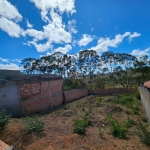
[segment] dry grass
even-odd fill
[[[142,107],[139,100],[134,99],[136,106],[137,104],[139,109],[138,111],[138,115],[134,114],[132,109],[122,105],[114,103],[114,99],[119,98],[112,96],[99,97],[93,96],[89,96],[79,100],[65,105],[69,105],[53,112],[46,114],[45,119],[46,117],[46,126],[44,130],[39,134],[36,133],[28,134],[25,132],[23,123],[21,119],[11,119],[7,127],[0,131],[0,139],[6,143],[15,147],[15,150],[149,150],[150,148],[142,143],[141,143],[139,139],[135,133],[135,129],[138,128],[136,124],[129,128],[127,134],[128,140],[123,140],[118,138],[111,135],[109,128],[110,126],[107,119],[109,114],[111,115],[121,123],[129,118],[136,122],[138,118],[142,121],[145,115]],[[73,129],[72,127],[74,119],[82,119],[86,114],[90,118],[92,122],[92,126],[88,126],[86,129],[86,135],[80,135],[73,133]]]

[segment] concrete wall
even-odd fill
[[[138,89],[132,88],[133,89],[121,88],[115,88],[113,89],[108,89],[94,90],[89,90],[88,93],[90,95],[101,95],[99,96],[111,95],[124,94],[129,93],[129,94],[133,93]]]
[[[80,89],[82,90],[74,89],[76,90],[64,91],[64,94],[65,102],[69,102],[75,100],[76,99],[80,99],[78,98],[84,97],[88,95],[88,90],[86,89]]]
[[[150,123],[150,93],[148,89],[149,88],[147,88],[143,86],[139,86],[138,88],[141,96],[141,100],[146,113],[149,123]]]
[[[17,116],[15,117],[19,116],[19,95],[18,84],[14,82],[2,82],[4,83],[0,83],[0,110],[5,109],[8,115],[9,114],[11,116]]]

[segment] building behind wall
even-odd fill
[[[8,77],[9,76],[20,75],[20,70],[0,70],[0,79],[7,79]]]

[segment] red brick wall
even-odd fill
[[[116,88],[112,89],[108,89],[94,90],[90,90],[88,91],[89,95],[102,95],[100,96],[111,95],[123,94],[130,93],[128,94],[133,93],[138,89],[134,88],[130,89],[122,88]]]
[[[88,95],[88,90],[86,89],[81,89],[83,90],[74,89],[76,90],[64,91],[65,102],[74,101],[72,100],[78,99],[82,97],[84,97]]]
[[[54,80],[52,81],[44,81],[36,83],[21,84],[20,87],[20,115],[22,116],[27,115],[38,112],[42,111],[47,110],[54,107],[59,105],[62,104],[63,100],[62,91],[62,80]]]

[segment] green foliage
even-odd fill
[[[92,126],[92,122],[89,115],[86,113],[85,114],[82,119],[75,119],[73,123],[73,132],[76,133],[81,134],[85,134],[86,130],[86,127],[90,126],[91,124]]]
[[[143,122],[147,122],[148,121],[146,116],[142,116],[144,117],[141,117],[141,119]]]
[[[124,105],[130,108],[133,106],[134,102],[133,96],[131,95],[128,96],[124,95],[119,98],[114,100],[115,103],[119,104]]]
[[[64,106],[63,109],[66,110],[70,109],[70,104],[68,104]]]
[[[63,111],[63,109],[61,109],[56,112],[56,116],[59,116]]]
[[[75,121],[74,119],[73,126],[73,132],[76,133],[81,134],[85,134],[86,128],[86,126],[84,120],[76,119]]]
[[[145,144],[150,145],[150,131],[147,130],[147,124],[145,127],[140,121],[139,119],[138,122],[138,126],[137,131],[135,131],[140,139],[142,143],[143,142]]]
[[[83,85],[82,81],[78,79],[68,79],[64,81],[63,89],[66,91],[68,90],[75,89],[80,89],[81,87],[81,85]]]
[[[141,100],[141,98],[139,90],[138,89],[135,93],[135,97],[139,100]]]
[[[132,109],[133,114],[138,115],[139,115],[139,110],[138,106],[134,106],[130,109]]]
[[[110,131],[112,135],[121,139],[127,139],[127,134],[126,136],[127,132],[127,129],[125,124],[123,123],[121,124],[118,122],[119,121],[114,118],[110,116],[108,116],[108,122],[110,125]]]
[[[6,126],[9,122],[10,117],[7,115],[6,114],[5,109],[4,109],[0,111],[0,129],[1,129]]]
[[[103,102],[103,98],[102,97],[98,97],[96,98],[97,102],[101,102],[99,103]]]
[[[123,122],[124,126],[127,128],[129,128],[136,124],[134,121],[135,120],[133,120],[128,117],[128,119],[124,121]]]
[[[105,85],[106,87],[105,82],[104,78],[96,78],[95,81],[95,89],[105,89]]]
[[[34,116],[36,117],[30,118],[31,117],[27,117],[24,119],[25,125],[25,129],[27,132],[28,133],[37,132],[38,133],[42,131],[44,129],[45,125],[45,121],[44,117]]]

